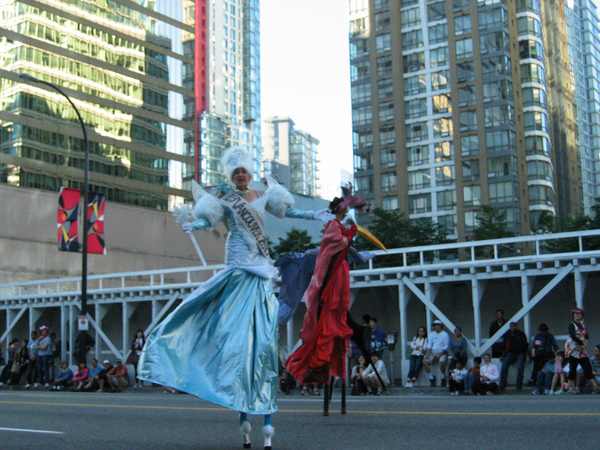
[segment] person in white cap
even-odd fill
[[[448,348],[450,340],[448,333],[443,330],[443,325],[440,320],[436,320],[432,323],[433,331],[429,336],[427,349],[423,363],[423,366],[426,372],[429,376],[431,386],[436,386],[436,377],[431,373],[432,371],[431,366],[438,363],[439,365],[441,376],[441,386],[446,387],[446,374],[445,376]]]
[[[214,195],[204,191],[196,182],[192,183],[195,205],[175,208],[174,215],[184,223],[185,232],[213,229],[224,221],[229,231],[226,246],[225,268],[188,296],[179,307],[151,332],[139,358],[138,375],[140,379],[170,387],[240,412],[240,426],[244,448],[250,448],[250,425],[246,414],[265,415],[263,431],[265,448],[270,449],[274,429],[271,423],[271,415],[277,411],[276,403],[279,381],[278,334],[278,301],[272,291],[271,280],[278,272],[270,262],[267,238],[263,230],[267,212],[278,218],[291,218],[328,221],[335,217],[323,211],[311,212],[293,208],[293,196],[273,179],[267,178],[269,188],[263,192],[250,188],[254,166],[252,155],[244,147],[233,147],[226,150],[221,161],[229,184],[218,186]]]

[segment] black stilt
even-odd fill
[[[327,382],[326,381],[324,388],[324,404],[323,415],[325,416],[329,416],[329,386]]]
[[[346,384],[342,382],[341,391],[342,396],[341,401],[341,414],[346,414]]]
[[[334,377],[330,377],[329,382],[330,380],[330,384],[329,397],[330,401],[331,401],[333,393],[334,383]]]

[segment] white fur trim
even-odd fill
[[[241,423],[240,428],[240,433],[245,437],[250,434],[251,430],[251,424],[247,421],[245,421]]]
[[[265,194],[267,197],[267,202],[265,207],[267,211],[276,217],[281,219],[285,217],[285,213],[287,209],[293,206],[294,202],[293,196],[285,188],[278,184],[270,185]]]
[[[274,426],[266,425],[262,427],[262,434],[266,437],[270,437],[274,436],[275,432]]]
[[[229,182],[231,182],[233,172],[238,168],[243,168],[252,175],[253,171],[253,163],[252,156],[248,150],[240,146],[235,146],[227,149],[224,153],[221,162],[224,168]]]
[[[194,219],[205,218],[209,221],[211,228],[215,228],[224,217],[224,210],[222,202],[214,196],[206,193],[194,206],[192,212]]]

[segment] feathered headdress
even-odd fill
[[[366,212],[370,212],[370,202],[367,201],[361,198],[357,195],[352,193],[353,187],[351,183],[348,183],[348,187],[342,187],[343,198],[346,205],[350,208],[352,208],[359,212],[364,212],[362,211],[366,206]]]
[[[237,168],[244,168],[251,176],[253,172],[253,163],[251,153],[246,149],[239,146],[235,146],[227,149],[224,153],[221,162],[224,168],[229,181],[231,181],[233,173]]]

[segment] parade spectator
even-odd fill
[[[549,395],[558,395],[564,393],[563,386],[568,386],[567,379],[567,374],[564,369],[566,363],[564,356],[565,356],[564,351],[559,351],[556,357],[555,368],[550,390]],[[559,389],[555,390],[558,385]]]
[[[449,387],[450,395],[459,395],[464,392],[465,388],[465,383],[468,372],[464,367],[464,362],[462,358],[459,358],[454,361],[455,368],[449,371]]]
[[[411,348],[412,352],[410,358],[409,371],[406,384],[406,388],[412,388],[417,381],[423,362],[428,342],[426,326],[420,326],[415,337],[413,339],[411,343]]]
[[[22,376],[27,374],[29,369],[29,365],[30,361],[29,362],[28,345],[28,339],[23,339],[22,344],[20,350],[20,363],[21,367],[20,368],[19,381]]]
[[[131,350],[126,362],[133,365],[134,369],[135,379],[135,383],[134,388],[139,388],[143,387],[143,381],[138,378],[138,366],[139,356],[145,342],[145,337],[142,329],[138,329],[132,341]]]
[[[592,371],[597,384],[600,385],[600,345],[596,345],[594,349],[594,353],[590,360],[592,367]]]
[[[0,375],[0,387],[5,383],[11,386],[11,387],[17,384],[20,376],[20,359],[19,342],[18,338],[13,338],[10,343],[8,349],[8,360],[5,365]]]
[[[474,394],[472,389],[474,384],[480,380],[480,368],[482,361],[482,357],[475,357],[473,360],[473,367],[469,368],[467,376],[465,379],[465,394]]]
[[[52,332],[50,335],[51,344],[52,356],[50,363],[51,378],[55,380],[55,374],[59,367],[61,367],[60,354],[60,350],[57,343],[56,338],[56,333]]]
[[[352,367],[351,376],[351,382],[352,388],[351,395],[365,395],[368,391],[368,390],[362,378],[362,376],[367,368],[366,359],[361,353],[358,358],[358,363]]]
[[[531,356],[533,363],[533,367],[531,377],[528,383],[529,385],[533,386],[537,379],[537,374],[548,360],[548,356],[551,352],[555,354],[559,349],[558,345],[554,336],[549,332],[549,328],[547,324],[541,323],[538,328],[538,332],[534,337],[531,348]]]
[[[585,379],[591,382],[594,393],[600,389],[596,383],[587,351],[589,336],[583,321],[585,312],[579,308],[571,310],[571,321],[568,325],[568,336],[565,346],[565,356],[568,360],[569,366],[568,378],[570,387],[569,394],[579,394],[579,388],[576,384],[577,370],[580,364],[583,370]]]
[[[373,353],[371,356],[371,363],[363,373],[361,378],[367,388],[374,395],[381,395],[383,387],[390,385],[390,380],[388,376],[384,362],[379,357],[378,353]]]
[[[69,367],[66,361],[61,362],[61,370],[57,377],[54,381],[52,386],[52,390],[59,391],[63,388],[73,385],[73,376],[74,376],[73,372]]]
[[[462,330],[460,327],[456,327],[453,336],[450,337],[448,351],[448,371],[450,372],[454,369],[456,360],[460,358],[463,362],[463,367],[465,362],[468,358],[467,349],[467,343],[466,339],[462,336]]]
[[[123,365],[121,360],[117,359],[113,368],[108,372],[107,377],[107,381],[113,392],[121,392],[121,389],[128,386],[130,381],[126,366]]]
[[[89,370],[86,365],[85,361],[79,362],[79,367],[73,377],[73,382],[75,386],[75,390],[81,390],[84,383],[89,377]]]
[[[516,387],[519,391],[522,387],[523,381],[525,360],[527,359],[528,345],[527,338],[523,331],[519,330],[516,322],[511,322],[509,331],[504,338],[504,349],[503,356],[499,359],[502,363],[501,372],[500,389],[505,389],[507,382],[509,366],[518,361],[517,377],[516,382]]]
[[[113,367],[109,360],[104,360],[103,363],[102,368],[94,374],[88,382],[84,385],[83,390],[86,391],[103,392],[105,384],[107,380],[107,376],[109,372]]]
[[[97,359],[93,358],[91,361],[91,366],[89,370],[87,378],[80,383],[76,388],[77,390],[82,392],[91,390],[94,378],[103,368],[99,365]]]
[[[37,379],[38,381],[37,358],[37,351],[35,348],[37,341],[37,334],[34,330],[30,334],[30,338],[28,342],[28,357],[29,361],[27,374],[26,377],[27,384],[25,386],[26,390],[33,384],[35,388],[38,386]]]
[[[496,320],[490,325],[489,334],[490,339],[501,327],[505,325],[507,321],[504,317],[504,310],[498,309],[495,314],[496,314]],[[492,358],[499,358],[502,356],[504,348],[503,343],[503,339],[506,335],[505,333],[502,338],[496,341],[492,346]]]
[[[481,395],[485,395],[489,393],[496,395],[498,392],[498,382],[500,379],[498,369],[491,361],[491,354],[483,354],[483,365],[480,369],[480,377],[478,381],[477,379],[472,387],[473,393]]]
[[[40,335],[35,345],[35,349],[37,353],[38,381],[41,384],[46,388],[50,387],[51,378],[50,377],[50,364],[52,356],[51,340],[49,336],[49,330],[47,326],[44,325],[39,328]]]
[[[555,370],[556,356],[553,351],[546,354],[547,360],[544,364],[543,368],[539,370],[536,379],[536,388],[532,391],[532,395],[537,395],[544,394],[549,395],[550,393],[551,385]]]
[[[378,357],[381,358],[383,354],[383,350],[385,349],[385,343],[384,334],[382,330],[378,325],[378,320],[375,316],[370,318],[368,334],[369,332],[369,347],[367,347],[368,351],[370,349],[371,353],[377,353]]]
[[[449,336],[447,332],[443,331],[443,323],[439,320],[435,320],[432,325],[435,330],[428,336],[428,343],[423,365],[427,374],[429,374],[430,386],[436,386],[436,377],[431,372],[431,366],[438,363],[440,364],[441,380],[441,386],[446,387],[446,375],[445,375],[449,342]]]

